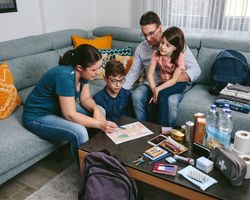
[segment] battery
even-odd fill
[[[189,164],[194,165],[195,162],[194,159],[185,157],[178,155],[174,155],[174,159],[184,162]]]
[[[187,121],[185,124],[185,142],[188,148],[189,157],[190,156],[192,155],[193,144],[194,136],[194,122],[190,121]]]

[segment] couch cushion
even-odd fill
[[[214,103],[214,102],[217,97],[218,96],[210,95],[208,91],[209,90],[209,86],[201,84],[195,84],[192,88],[185,93],[183,98],[180,104],[179,110],[180,112],[179,114],[181,119],[182,119],[181,123],[185,123],[185,121],[193,120],[193,117],[194,113],[198,112],[202,112],[206,113],[212,103]]]
[[[41,153],[54,146],[53,144],[47,141],[42,139],[30,132],[24,128],[21,122],[21,115],[23,110],[23,106],[20,106],[10,117],[6,119],[1,121],[0,126],[1,133],[0,136],[0,145],[1,149],[0,158],[1,162],[0,175],[1,175],[10,170],[16,167],[21,165],[31,159],[35,156]]]
[[[89,81],[90,87],[90,92],[92,97],[99,91],[104,88],[104,87],[106,84],[107,83],[103,80],[95,80],[93,81]]]
[[[142,42],[145,39],[140,36],[140,29],[138,28],[131,28],[117,27],[107,26],[103,26],[101,27],[95,28],[93,31],[93,35],[96,36],[101,36],[111,34],[113,38],[113,40],[124,41],[138,43]]]
[[[30,86],[30,87],[20,90],[19,89],[19,94],[21,99],[21,103],[24,104],[25,103],[27,98],[28,98],[28,96],[32,90],[35,86]]]
[[[0,61],[4,61],[23,56],[32,55],[30,54],[35,54],[51,50],[52,46],[52,43],[50,39],[45,35],[39,35],[37,36],[31,36],[19,39],[9,41],[1,42],[0,45]]]
[[[249,38],[243,37],[239,37],[238,35],[232,36],[223,36],[212,35],[208,36],[205,36],[203,39],[202,37],[201,46],[210,48],[215,49],[233,49],[239,51],[246,52],[250,52],[250,42]]]
[[[7,63],[0,63],[0,119],[4,119],[8,117],[20,103],[21,103],[20,98],[14,85],[13,79]]]
[[[50,38],[52,43],[52,47],[54,50],[70,46],[73,44],[71,37],[72,35],[76,35],[86,37],[88,37],[89,33],[88,31],[77,29],[69,29],[67,30],[58,31],[54,32],[45,34],[46,35]]]
[[[58,55],[59,56],[63,56],[64,53],[68,51],[73,49],[74,48],[72,45],[64,48],[58,49],[56,51]]]
[[[183,33],[185,34],[185,39],[186,43],[190,49],[199,49],[201,45],[201,37],[202,37],[201,35],[191,34],[187,34]]]
[[[17,58],[9,61],[9,67],[13,75],[15,85],[18,90],[31,86],[36,84],[43,74],[50,68],[54,66],[58,65],[59,56],[58,55],[55,51],[48,51],[48,52],[22,57]]]

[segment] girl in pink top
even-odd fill
[[[152,97],[149,101],[149,103],[154,102],[152,103],[157,104],[159,114],[158,115],[158,119],[160,124],[164,126],[168,126],[168,115],[169,111],[168,106],[168,97],[173,94],[180,93],[184,91],[186,86],[186,82],[177,82],[179,77],[184,70],[185,72],[184,56],[184,52],[183,54],[185,44],[185,40],[184,35],[181,29],[177,27],[170,27],[164,31],[158,50],[154,51],[152,55],[148,73],[147,76],[150,88],[153,94]],[[156,67],[160,67],[160,81],[157,86],[154,79],[154,74]]]

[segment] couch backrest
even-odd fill
[[[58,63],[59,56],[63,54],[67,50],[73,48],[72,44],[71,35],[77,35],[87,37],[90,33],[87,31],[76,29],[70,29],[35,36],[31,36],[19,39],[2,42],[0,42],[0,62],[7,61],[13,76],[15,85],[18,90],[19,90],[35,85],[40,78],[49,68],[57,65]]]
[[[197,60],[201,68],[201,73],[200,77],[194,82],[206,84],[210,84],[210,70],[215,58],[220,51],[230,49],[236,50],[241,52],[247,58],[249,65],[250,63],[250,42],[249,37],[239,37],[238,35],[232,36],[227,36],[212,35],[208,36],[203,36],[201,39],[201,47],[200,47],[198,55]]]

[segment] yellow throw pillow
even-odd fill
[[[17,106],[21,104],[20,98],[18,95],[16,88],[15,88],[11,72],[8,67],[8,64],[6,63],[0,63],[0,119],[4,119],[8,117],[15,109]]]
[[[126,75],[130,69],[131,66],[133,62],[133,56],[123,56],[116,54],[115,55],[115,59],[121,62],[121,64],[122,62],[125,68],[126,72]]]
[[[74,48],[77,48],[79,45],[84,44],[88,44],[93,46],[99,49],[110,49],[112,45],[112,35],[110,35],[99,37],[93,39],[89,39],[82,37],[78,37],[80,36],[73,35],[72,38],[74,46]]]

